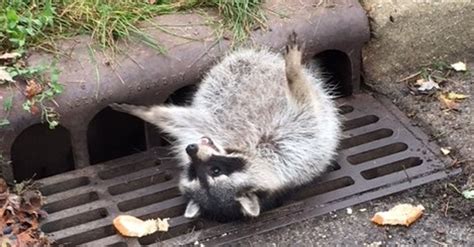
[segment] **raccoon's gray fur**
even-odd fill
[[[328,91],[324,88],[322,80],[301,64],[302,51],[294,32],[289,38],[285,56],[262,49],[242,49],[227,56],[218,64],[211,69],[202,82],[190,106],[180,106],[162,105],[147,107],[122,104],[111,104],[112,108],[137,116],[157,126],[175,138],[174,148],[180,164],[183,168],[179,185],[181,191],[189,201],[185,214],[186,218],[202,215],[222,220],[237,218],[243,216],[259,216],[262,206],[276,194],[286,191],[311,181],[325,171],[334,157],[341,133],[339,115]]]

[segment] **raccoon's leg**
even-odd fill
[[[288,43],[286,47],[285,61],[285,65],[286,75],[290,91],[290,97],[293,97],[298,102],[302,103],[311,102],[313,95],[313,90],[307,79],[304,74],[304,67],[302,64],[302,53],[303,45],[298,42],[296,33],[293,31],[288,38]]]
[[[200,123],[203,117],[202,114],[197,114],[192,108],[175,106],[153,106],[149,107],[145,106],[138,106],[134,105],[113,103],[109,106],[114,110],[130,114],[140,118],[147,122],[155,125],[167,132],[178,137],[182,133],[188,131]]]

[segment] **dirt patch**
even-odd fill
[[[27,182],[17,184],[12,188],[8,188],[7,184],[3,178],[0,178],[0,226],[2,230],[0,233],[0,242],[1,246],[49,246],[50,244],[44,233],[39,229],[39,221],[46,217],[47,213],[41,209],[44,200],[40,192],[37,190]]]

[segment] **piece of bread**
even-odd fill
[[[116,229],[123,235],[129,237],[140,237],[148,235],[153,233],[157,231],[168,231],[169,226],[167,218],[162,220],[158,218],[157,220],[152,219],[144,221],[140,219],[133,216],[125,215],[120,215],[113,220],[113,224]]]
[[[408,204],[399,204],[394,207],[388,211],[382,212],[377,212],[370,221],[380,225],[404,225],[408,227],[411,224],[419,218],[420,218],[423,212],[424,208],[422,205],[415,206]]]

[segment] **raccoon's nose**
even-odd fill
[[[196,154],[198,150],[198,145],[196,144],[191,144],[186,147],[186,151],[188,155],[192,156],[196,155]]]

